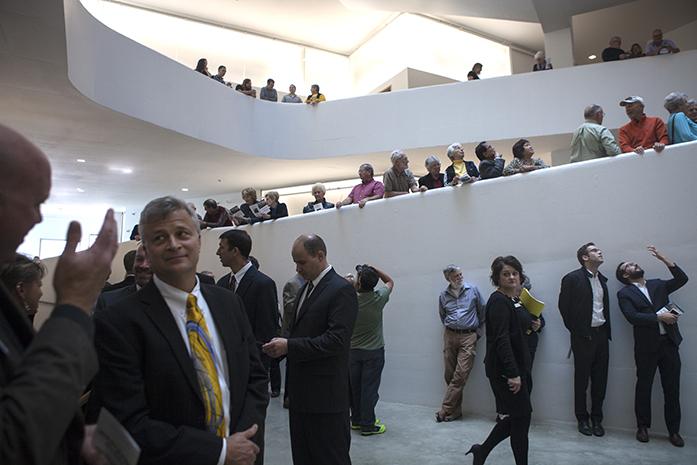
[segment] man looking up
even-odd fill
[[[384,197],[384,187],[383,183],[374,179],[374,170],[371,164],[365,163],[359,167],[358,173],[361,183],[353,187],[347,198],[336,203],[336,208],[339,209],[343,206],[351,204],[358,204],[359,208],[364,208],[368,201],[380,199]]]
[[[584,111],[585,122],[574,132],[571,144],[571,152],[570,161],[571,163],[609,156],[619,155],[621,152],[620,148],[611,132],[605,127],[602,124],[604,117],[604,110],[598,105],[593,104],[586,107]]]
[[[196,217],[183,201],[172,197],[163,197],[150,201],[142,211],[139,222],[144,245],[154,277],[140,292],[119,301],[96,315],[96,343],[100,361],[100,369],[95,381],[95,389],[102,403],[123,425],[141,447],[140,464],[184,464],[221,465],[263,463],[263,427],[268,398],[266,373],[260,360],[254,336],[238,298],[229,291],[213,285],[200,284],[196,271],[201,243]]]
[[[652,386],[657,367],[660,373],[665,401],[664,412],[670,443],[677,447],[684,447],[684,441],[679,433],[681,417],[680,400],[679,396],[681,363],[678,350],[682,339],[678,326],[679,312],[672,311],[666,307],[670,303],[669,295],[686,284],[689,278],[674,262],[661,253],[653,246],[647,246],[649,253],[666,265],[673,278],[669,280],[652,279],[647,281],[644,277],[644,270],[635,262],[622,262],[617,266],[616,278],[625,285],[617,294],[620,308],[625,317],[634,326],[634,353],[637,370],[637,379],[635,393],[635,412],[637,420],[637,428],[636,439],[641,442],[649,442],[648,430],[651,426],[651,400]]]
[[[629,122],[620,128],[619,133],[619,140],[622,153],[628,153],[633,151],[638,154],[643,155],[645,150],[653,148],[659,154],[669,142],[665,124],[660,118],[646,116],[644,112],[644,102],[642,97],[636,96],[630,96],[619,102],[620,106],[625,107],[626,114],[630,118]]]
[[[475,154],[480,161],[479,170],[481,179],[490,179],[500,177],[502,176],[505,162],[501,154],[497,153],[496,149],[491,144],[486,141],[482,141],[475,147]]]
[[[56,295],[56,306],[38,332],[34,331],[24,310],[18,307],[8,290],[0,284],[0,439],[0,464],[71,464],[80,462],[80,456],[88,463],[96,463],[99,458],[92,441],[93,427],[85,427],[77,407],[81,394],[98,369],[97,358],[93,345],[93,329],[89,314],[107,278],[117,247],[117,227],[112,210],[108,210],[96,241],[87,251],[76,253],[76,248],[81,239],[80,223],[71,222],[68,229],[65,248],[57,263],[53,283]],[[20,134],[0,124],[0,216],[5,224],[0,229],[0,263],[13,262],[17,249],[33,226],[41,222],[41,206],[49,196],[51,184],[51,167],[45,154]]]
[[[597,270],[604,260],[602,252],[594,243],[590,242],[578,248],[577,258],[582,267],[567,274],[562,279],[558,307],[566,327],[570,331],[571,346],[574,356],[574,390],[575,412],[580,433],[587,436],[604,436],[604,430],[601,423],[603,418],[602,406],[605,398],[608,374],[610,329],[609,296],[606,282],[607,278]],[[589,417],[586,402],[589,379],[591,384],[591,412]]]
[[[401,150],[394,150],[391,155],[391,159],[392,167],[385,171],[383,175],[383,179],[385,190],[385,198],[407,194],[411,192],[425,192],[428,188],[424,186],[419,187],[413,174],[408,168],[409,161],[407,155]]]
[[[327,261],[327,248],[322,238],[316,235],[302,235],[293,244],[292,255],[298,273],[307,281],[300,292],[290,324],[288,337],[275,338],[263,346],[264,352],[272,357],[287,356],[288,371],[287,386],[289,393],[289,419],[293,465],[350,465],[349,392],[349,351],[351,337],[357,314],[358,303],[356,293],[352,285],[334,271]]]
[[[219,246],[217,253],[223,266],[230,268],[231,272],[219,279],[217,285],[228,289],[237,294],[241,299],[259,349],[262,345],[278,335],[279,329],[278,299],[275,282],[269,277],[255,268],[249,258],[252,247],[252,239],[246,231],[233,229],[225,232],[219,238]],[[271,387],[272,397],[276,397],[280,394],[281,380],[279,371],[279,377],[271,380]],[[272,359],[265,354],[261,354],[261,360],[268,372],[271,367]]]

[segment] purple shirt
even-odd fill
[[[349,195],[354,203],[358,203],[365,198],[375,196],[383,197],[384,193],[384,185],[380,182],[373,179],[373,180],[367,183],[362,183],[355,186],[354,187]]]

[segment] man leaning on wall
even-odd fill
[[[56,303],[52,313],[38,332],[34,331],[26,314],[18,306],[4,287],[0,286],[0,463],[30,465],[79,463],[80,459],[92,464],[103,458],[97,454],[92,441],[94,427],[85,427],[78,407],[79,399],[87,384],[97,371],[97,357],[92,343],[93,327],[89,315],[106,280],[117,248],[117,227],[112,210],[108,210],[96,242],[87,251],[75,253],[81,238],[80,223],[73,222],[69,225],[65,249],[57,263],[54,276]],[[48,198],[51,185],[51,168],[47,157],[34,145],[15,131],[0,125],[0,212],[5,224],[0,230],[0,263],[13,260],[17,249],[33,226],[42,221],[40,206]]]

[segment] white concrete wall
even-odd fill
[[[596,241],[607,259],[601,270],[608,277],[613,331],[605,424],[610,427],[633,429],[635,425],[633,410],[634,370],[632,329],[619,310],[615,296],[620,284],[613,278],[616,265],[623,260],[639,261],[650,277],[668,278],[666,267],[646,253],[645,245],[652,243],[678,263],[692,280],[671,298],[688,312],[680,320],[684,341],[681,347],[683,435],[697,436],[697,404],[691,394],[697,390],[697,319],[693,308],[697,298],[697,211],[694,204],[697,188],[691,176],[697,171],[697,142],[668,147],[662,154],[624,155],[478,183],[372,202],[362,210],[355,207],[298,216],[246,227],[255,242],[251,253],[261,261],[261,269],[276,281],[280,292],[285,281],[295,274],[289,248],[299,233],[317,233],[327,241],[329,260],[340,273],[346,273],[359,263],[372,263],[390,273],[397,285],[385,312],[386,365],[381,390],[382,400],[437,407],[445,388],[442,379],[442,328],[437,315],[437,295],[446,285],[440,270],[449,263],[461,264],[467,280],[477,285],[486,297],[493,291],[488,278],[491,261],[497,255],[513,254],[520,259],[533,284],[533,294],[546,303],[546,329],[542,332],[534,368],[533,417],[538,420],[574,421],[572,393],[573,364],[566,356],[570,342],[556,307],[561,276],[578,267],[574,251],[586,241]],[[486,341],[481,340],[474,369],[465,390],[464,410],[493,416],[494,404],[482,365]],[[212,270],[218,278],[225,272],[215,255],[221,229],[204,231],[199,270]],[[660,385],[657,379],[654,388],[654,431],[664,431]],[[135,245],[123,243],[113,270],[121,270],[121,254]],[[48,260],[49,273],[44,282],[50,283],[55,260]],[[52,289],[47,284],[45,302],[53,301]],[[44,319],[46,307],[38,319]]]
[[[662,57],[568,68],[542,73],[530,73],[478,81],[477,85],[465,82],[329,102],[313,107],[302,105],[280,105],[248,98],[194,72],[110,30],[87,13],[78,0],[65,0],[65,8],[69,77],[74,86],[87,97],[105,106],[165,128],[247,154],[288,159],[307,159],[391,151],[394,147],[411,148],[447,145],[456,139],[466,144],[483,140],[512,139],[570,133],[578,126],[583,108],[591,102],[602,104],[606,111],[606,125],[614,129],[627,120],[617,102],[628,95],[643,95],[646,100],[648,113],[663,115],[662,98],[674,89],[697,95],[697,51]]]

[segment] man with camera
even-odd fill
[[[371,265],[356,265],[356,276],[353,284],[357,291],[358,305],[358,314],[351,339],[350,364],[351,412],[351,428],[360,431],[362,436],[367,436],[385,433],[386,427],[375,418],[375,407],[379,398],[378,391],[384,366],[383,311],[394,286],[394,281],[386,274]],[[375,289],[380,279],[385,285]]]

